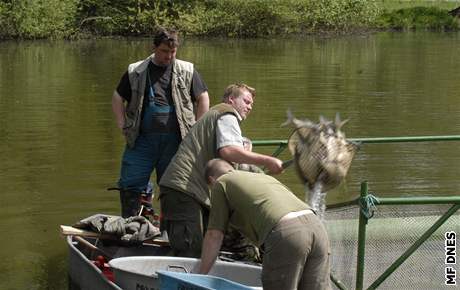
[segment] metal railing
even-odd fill
[[[421,142],[444,141],[460,141],[460,135],[449,135],[445,136],[424,136],[402,137],[387,137],[365,138],[347,138],[347,140],[363,144],[395,143],[408,142]],[[288,140],[275,139],[273,140],[256,140],[252,141],[254,146],[279,146],[272,155],[277,156],[286,148],[288,144]]]
[[[357,259],[356,282],[356,289],[359,290],[363,289],[364,275],[364,263],[366,239],[366,229],[368,221],[370,218],[368,214],[366,214],[369,210],[366,206],[368,203],[369,198],[373,198],[373,205],[407,205],[452,204],[452,206],[429,228],[395,261],[366,289],[375,289],[387,278],[406,260],[438,229],[454,214],[457,212],[460,207],[460,196],[441,197],[422,197],[388,198],[381,198],[368,194],[368,182],[362,182],[360,198],[355,201],[360,207],[358,237],[358,252]]]
[[[360,210],[359,215],[356,278],[355,290],[362,290],[364,286],[365,252],[366,244],[366,230],[368,221],[371,217],[369,214],[368,201],[371,197],[373,205],[406,205],[439,204],[452,204],[452,206],[430,227],[398,258],[367,288],[369,290],[378,288],[381,283],[387,278],[403,263],[438,229],[453,215],[457,212],[460,207],[460,196],[419,197],[389,198],[376,197],[368,193],[368,183],[366,181],[361,183],[360,196],[358,199],[336,206],[346,206],[354,204],[359,206]],[[403,142],[422,142],[445,141],[460,141],[460,135],[451,135],[449,136],[425,136],[403,137],[360,138],[348,138],[348,140],[364,144],[398,143]],[[272,155],[277,156],[287,148],[288,140],[262,140],[260,141],[253,141],[253,146],[279,146]],[[331,280],[339,289],[344,290],[348,289],[342,282],[331,274]]]

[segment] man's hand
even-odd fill
[[[224,235],[223,231],[212,229],[207,229],[203,242],[202,250],[201,261],[198,274],[207,274],[215,263],[221,247]]]
[[[265,167],[267,168],[269,172],[267,173],[272,174],[280,174],[283,170],[283,165],[282,167],[283,162],[279,159],[274,157],[268,156],[267,155],[267,159],[265,163]]]

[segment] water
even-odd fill
[[[0,251],[0,289],[66,289],[66,248],[58,230],[59,224],[71,224],[96,212],[116,214],[120,211],[117,192],[105,190],[116,183],[124,144],[111,113],[111,95],[128,63],[144,58],[152,46],[149,39],[105,39],[107,40],[0,42],[0,154],[2,168],[0,172],[0,229],[2,241]],[[179,58],[193,61],[208,85],[212,104],[218,103],[225,87],[232,82],[244,81],[258,90],[253,112],[243,124],[243,133],[253,140],[268,139],[287,139],[291,130],[280,126],[286,119],[286,110],[291,107],[295,116],[316,120],[320,114],[332,119],[337,111],[350,120],[343,129],[348,137],[371,137],[449,135],[460,135],[460,83],[458,79],[458,65],[460,61],[460,33],[380,33],[375,35],[332,38],[317,38],[258,40],[186,39],[178,54]],[[368,179],[370,190],[381,196],[432,195],[457,195],[459,191],[460,148],[458,141],[365,145],[356,156],[344,184],[327,195],[327,202],[338,202],[358,196],[360,182]],[[303,187],[291,168],[278,178],[288,185],[303,199]],[[275,149],[255,147],[254,151],[271,152]],[[290,159],[286,151],[280,158]]]
[[[326,198],[327,192],[323,191],[323,186],[322,182],[318,181],[319,182],[316,182],[311,191],[307,189],[305,193],[308,198],[306,201],[312,208],[313,209],[320,220],[324,221],[324,215],[326,208]]]

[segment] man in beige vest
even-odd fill
[[[244,84],[234,84],[227,87],[224,92],[223,102],[211,108],[191,129],[189,133],[183,140],[175,156],[171,161],[160,182],[160,196],[162,215],[162,228],[167,231],[170,244],[176,256],[199,257],[201,253],[202,238],[207,224],[207,220],[210,204],[210,197],[209,190],[204,177],[204,169],[209,160],[219,157],[231,162],[252,164],[264,166],[273,174],[279,174],[282,170],[282,161],[273,157],[245,150],[243,146],[243,140],[239,123],[245,119],[251,111],[255,95],[255,90]]]
[[[127,72],[123,75],[117,88],[112,96],[112,106],[118,126],[126,138],[127,144],[123,155],[119,182],[122,217],[138,215],[141,206],[141,193],[147,191],[151,174],[155,168],[158,182],[176,151],[182,139],[193,125],[209,108],[209,99],[206,86],[193,64],[175,58],[179,42],[177,32],[171,29],[159,28],[154,37],[153,46],[154,53],[144,60],[129,65]]]

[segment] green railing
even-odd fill
[[[368,206],[369,204],[378,205],[410,205],[433,204],[452,204],[452,206],[427,230],[398,258],[367,288],[368,290],[375,289],[399,267],[403,263],[438,229],[460,208],[460,196],[434,197],[386,198],[379,198],[368,193],[368,182],[361,182],[360,198],[344,204],[334,206],[334,207],[355,204],[360,207],[358,231],[358,241],[357,258],[356,281],[355,290],[362,290],[364,286],[364,281],[366,234],[366,229],[368,221],[371,217]],[[361,138],[350,138],[347,140],[364,144],[394,143],[407,142],[422,142],[445,141],[460,141],[460,135],[452,135],[450,136],[426,136],[404,137]],[[259,141],[253,141],[253,146],[279,146],[272,155],[277,156],[287,148],[287,140],[263,140]],[[331,274],[331,280],[339,289],[344,290],[348,289],[342,282]],[[372,198],[372,202],[368,201]]]
[[[460,141],[460,135],[450,135],[448,136],[424,136],[402,137],[387,137],[365,138],[347,138],[347,140],[364,144],[392,143],[410,142],[447,141]],[[287,147],[288,141],[286,140],[254,140],[253,143],[254,146],[279,146],[273,154],[273,156],[277,156]]]
[[[355,203],[360,205],[359,225],[358,234],[358,249],[357,260],[356,283],[356,289],[359,290],[363,289],[364,265],[366,235],[366,228],[369,218],[369,214],[370,209],[366,206],[371,203],[368,201],[372,198],[372,204],[377,205],[411,205],[434,204],[453,204],[428,230],[427,230],[392,264],[366,289],[375,289],[401,265],[408,258],[438,229],[454,214],[457,212],[460,207],[460,196],[442,197],[428,197],[394,198],[380,198],[369,194],[367,182],[362,182],[360,198],[355,201]]]

